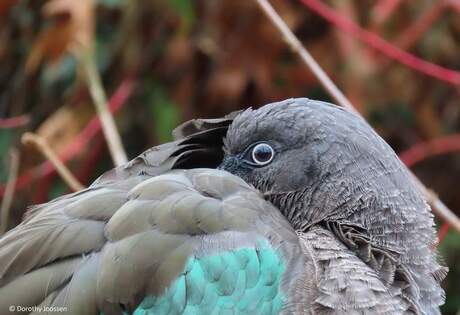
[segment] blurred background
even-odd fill
[[[7,183],[13,183],[14,192],[10,189],[11,205],[2,206],[3,231],[18,224],[27,206],[34,203],[41,203],[71,191],[36,147],[21,144],[21,136],[28,130],[44,138],[53,150],[84,186],[113,166],[93,103],[90,88],[103,87],[129,159],[150,147],[171,139],[171,130],[182,121],[198,117],[217,117],[234,110],[250,106],[257,107],[272,101],[301,96],[328,101],[332,100],[315,78],[284,41],[255,1],[155,0],[136,1],[120,0],[0,0],[0,197],[4,200]],[[458,183],[460,168],[460,0],[433,0],[272,0],[272,4],[312,55],[362,114],[425,184],[436,192],[453,211],[460,215],[460,196]],[[447,292],[447,303],[442,307],[443,314],[460,314],[460,235],[438,220],[441,253],[451,271],[443,284]],[[98,70],[92,77],[86,74]]]

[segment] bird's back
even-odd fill
[[[23,222],[0,239],[0,314],[8,314],[11,305],[31,308],[16,308],[15,312],[37,313],[50,306],[70,314],[375,314],[437,313],[443,298],[438,282],[444,275],[433,254],[427,251],[432,235],[422,236],[432,230],[428,208],[407,209],[399,203],[389,203],[399,207],[363,208],[346,216],[330,216],[302,231],[295,231],[288,221],[274,205],[265,200],[266,196],[238,177],[215,169],[223,159],[223,140],[232,121],[233,116],[214,120],[196,120],[184,124],[176,132],[176,141],[150,149],[127,164],[104,174],[87,189],[31,208]],[[387,222],[384,211],[399,211],[404,220]],[[404,232],[413,223],[417,226],[413,231],[419,238],[412,244],[413,234]],[[402,192],[397,190],[385,189],[388,199]],[[360,202],[365,201],[366,194],[350,194]],[[328,201],[324,200],[315,209],[321,213]],[[353,182],[346,185],[347,193],[354,187],[362,187]],[[364,165],[354,165],[358,173]],[[294,100],[302,106],[305,100]]]
[[[296,233],[275,207],[263,199],[262,195],[239,178],[226,172],[210,169],[172,170],[179,166],[196,165],[197,155],[218,154],[205,142],[221,134],[221,120],[205,126],[202,130],[192,130],[192,136],[150,150],[123,167],[105,174],[87,189],[32,208],[23,222],[0,239],[0,314],[8,314],[11,306],[16,306],[15,311],[30,313],[57,310],[70,314],[250,314],[277,314],[288,311],[289,298],[303,269],[300,247]]]

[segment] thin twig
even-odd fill
[[[429,9],[424,12],[418,17],[416,21],[400,34],[394,42],[394,45],[405,51],[410,50],[415,43],[423,36],[436,21],[440,19],[446,8],[448,8],[447,1],[441,1],[434,3]],[[381,68],[386,68],[393,59],[388,59],[378,65]]]
[[[417,144],[405,151],[399,154],[400,159],[404,162],[407,167],[411,167],[417,163],[432,156],[460,151],[460,134],[455,134],[425,142],[422,142]],[[444,205],[439,199],[434,192],[429,190],[414,176],[414,179],[416,183],[425,195],[428,201],[432,205],[433,210],[438,209],[438,212],[435,211],[438,216],[448,222],[448,226],[452,225],[458,232],[460,229],[460,221],[457,216]],[[442,239],[439,236],[439,243]]]
[[[281,33],[283,37],[291,47],[295,53],[299,54],[301,58],[310,69],[317,77],[320,82],[338,103],[340,105],[362,117],[354,108],[353,106],[316,62],[307,51],[278,14],[269,3],[267,0],[257,0],[258,3],[269,18]],[[456,230],[460,233],[460,220],[435,194],[424,186],[416,176],[412,174],[414,181],[430,204],[434,213],[447,222]]]
[[[447,3],[444,1],[440,1],[438,2],[434,2],[432,6],[420,15],[414,23],[400,34],[396,40],[394,44],[404,50],[410,49],[430,28],[434,23],[442,17],[442,14],[447,7]]]
[[[319,0],[300,0],[301,3],[333,25],[350,34],[357,39],[365,43],[370,47],[390,58],[395,60],[411,69],[450,84],[456,87],[460,86],[460,72],[455,70],[449,69],[427,61],[403,50],[397,47],[376,34],[362,28],[354,22],[343,16]]]
[[[371,29],[378,30],[398,8],[400,5],[402,1],[400,0],[380,0],[375,6],[372,10],[372,15],[371,13],[372,21],[372,25]]]
[[[460,152],[460,133],[458,133],[430,140],[431,141],[421,142],[417,143],[408,149],[398,154],[399,157],[409,168],[418,163],[426,159],[434,156],[446,154],[456,152]]]
[[[34,145],[54,166],[59,174],[62,178],[73,191],[77,191],[81,190],[85,188],[78,180],[63,163],[52,149],[44,138],[38,135],[33,133],[28,132],[23,135],[21,140],[23,144],[30,145]]]
[[[60,159],[65,162],[71,159],[75,155],[86,147],[91,139],[92,139],[101,131],[101,122],[98,117],[94,117],[87,125],[77,136],[73,141],[66,146],[63,152],[60,156]],[[126,76],[111,97],[109,101],[109,108],[112,113],[116,113],[118,111],[125,105],[127,100],[133,93],[135,87],[136,71],[130,75]],[[18,178],[16,182],[16,189],[22,189],[28,185],[32,181],[40,177],[47,176],[53,173],[55,169],[52,163],[48,160],[22,173]],[[6,187],[0,184],[0,198],[4,195]]]
[[[17,177],[18,170],[19,166],[19,153],[17,149],[13,148],[10,152],[10,162],[8,182],[7,183],[4,196],[1,204],[0,213],[0,235],[6,232],[8,227],[9,213],[13,199]]]
[[[121,138],[112,115],[108,109],[107,104],[107,99],[93,56],[90,51],[82,55],[82,65],[86,75],[87,83],[97,111],[101,121],[104,135],[107,141],[109,150],[111,154],[115,166],[119,166],[125,164],[127,161],[127,156],[122,143]]]
[[[453,211],[449,209],[439,198],[435,192],[425,187],[421,181],[413,174],[411,174],[416,184],[425,196],[433,211],[438,217],[442,219],[447,223],[454,229],[460,234],[460,220]]]
[[[364,87],[363,80],[367,79],[370,69],[374,70],[369,60],[370,55],[365,53],[365,51],[361,45],[351,37],[339,30],[335,30],[336,35],[342,60],[346,60],[347,66],[347,80],[342,82],[342,90],[347,96],[354,106],[356,110],[362,113],[364,109]],[[352,20],[357,20],[357,12],[355,4],[352,0],[335,0],[331,2],[338,6],[342,12]]]
[[[287,25],[269,3],[265,0],[257,0],[258,3],[269,18],[275,25],[282,34],[284,39],[289,45],[293,51],[297,53],[318,79],[322,85],[336,101],[339,104],[351,111],[357,113],[357,111],[351,103],[332,81],[322,68],[317,64],[315,60],[289,28]]]

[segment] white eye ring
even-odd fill
[[[272,147],[266,143],[258,143],[252,150],[251,157],[254,163],[255,163],[261,166],[269,164],[273,159],[275,154],[273,153],[275,153]]]

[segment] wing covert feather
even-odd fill
[[[28,220],[3,238],[0,253],[1,271],[6,285],[0,288],[0,297],[14,287],[24,286],[25,279],[36,279],[36,291],[39,297],[18,296],[18,305],[65,306],[71,314],[121,314],[124,310],[132,311],[145,296],[160,295],[183,271],[187,260],[245,247],[258,248],[262,242],[268,243],[289,259],[299,256],[300,250],[297,236],[285,219],[275,208],[263,199],[260,193],[240,179],[224,171],[209,169],[174,170],[153,178],[142,174],[129,190],[121,189],[120,182],[116,186],[106,185],[102,189],[94,185],[86,191],[71,196],[67,202],[65,198],[40,207]],[[101,213],[89,210],[101,203]],[[0,299],[2,309],[11,304]],[[48,282],[52,284],[44,293],[44,288]],[[282,284],[288,286],[292,276]],[[230,272],[222,276],[232,277]]]

